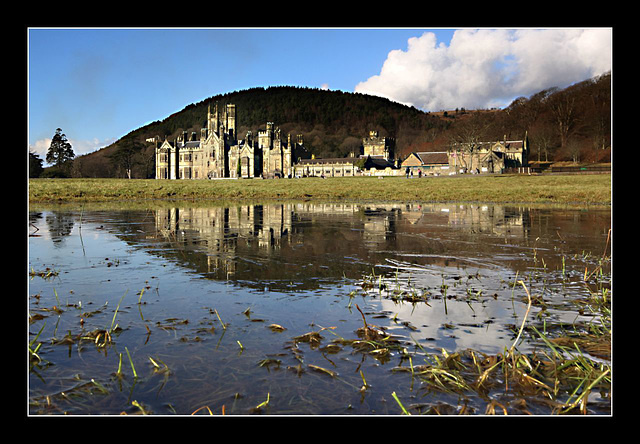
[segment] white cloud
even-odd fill
[[[44,159],[47,151],[51,143],[52,139],[48,138],[49,139],[45,138],[37,141],[29,145],[29,151],[40,156],[40,158]]]
[[[464,107],[469,109],[507,106],[517,96],[529,96],[543,89],[555,86],[562,87],[603,73],[611,69],[611,29],[596,28],[592,29],[551,29],[541,30],[529,29],[511,30],[503,29],[459,30],[455,32],[448,46],[443,43],[438,44],[434,32],[425,32],[422,36],[410,38],[406,50],[395,50],[390,52],[379,73],[356,85],[355,92],[382,96],[401,103],[432,111]]]
[[[320,88],[322,90],[329,90],[329,84],[327,83],[323,83]]]

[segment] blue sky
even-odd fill
[[[366,93],[381,96],[428,111],[460,107],[482,108],[507,106],[514,97],[527,96],[550,86],[564,86],[611,70],[611,29],[586,29],[519,30],[501,29],[305,29],[172,29],[131,29],[33,28],[28,30],[28,111],[29,149],[43,158],[56,128],[61,127],[78,155],[104,147],[131,131],[155,120],[160,120],[190,104],[218,94],[251,88],[286,85]]]

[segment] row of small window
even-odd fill
[[[186,153],[182,154],[180,154],[179,162],[189,162],[198,161],[198,154]],[[159,162],[168,163],[170,154],[159,154],[158,159]],[[215,153],[211,152],[210,154],[210,158],[213,159]]]
[[[325,169],[324,174],[327,175],[331,176],[333,170],[335,176],[344,175],[351,175],[351,169],[339,170]],[[311,169],[306,171],[307,174],[313,174],[318,176],[323,175],[323,170],[321,169]],[[343,174],[341,174],[341,171],[343,171]]]
[[[193,155],[190,153],[186,153],[188,154],[180,154],[179,159],[180,162],[191,162],[194,160],[198,161],[198,156],[197,154]],[[161,154],[157,157],[159,162],[168,163],[169,161],[170,155],[168,154]]]
[[[199,178],[199,171],[196,169],[194,169],[187,167],[179,169],[179,179],[188,179],[195,178],[195,179]],[[169,179],[169,172],[167,168],[158,168],[158,178],[163,179]]]

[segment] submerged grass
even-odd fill
[[[297,367],[287,366],[300,378],[304,372],[303,366],[325,378],[350,385],[364,397],[371,387],[365,378],[359,364],[357,371],[362,380],[361,388],[349,382],[336,371],[309,362],[314,356],[304,356],[298,344],[306,344],[310,350],[324,356],[351,350],[351,354],[362,355],[363,362],[369,356],[381,364],[387,363],[393,355],[400,357],[400,363],[389,370],[390,374],[409,374],[412,380],[421,383],[416,393],[429,400],[432,393],[440,393],[457,397],[459,405],[442,404],[439,398],[424,404],[407,404],[398,393],[404,393],[401,378],[398,387],[390,393],[398,407],[397,414],[525,414],[588,414],[589,394],[598,391],[602,399],[609,399],[611,388],[611,365],[606,362],[596,362],[583,353],[581,341],[572,341],[570,335],[551,336],[551,328],[538,329],[525,314],[512,346],[497,354],[487,354],[470,349],[453,352],[443,349],[438,353],[429,353],[415,340],[415,351],[409,352],[411,344],[368,321],[364,311],[356,303],[357,315],[362,319],[362,327],[354,330],[352,336],[342,337],[335,332],[335,327],[325,327],[292,337],[287,346]],[[92,378],[60,393],[30,400],[32,408],[40,413],[64,412],[63,406],[69,403],[80,407],[96,394],[108,396],[114,388],[108,381],[100,382]],[[172,375],[167,365],[158,358],[148,357],[152,367],[151,376],[140,375],[136,370],[128,346],[123,346],[133,373],[134,384],[145,385],[153,375],[164,374],[161,388]],[[610,316],[610,293],[602,292],[601,297],[594,293],[588,302],[589,308],[605,317]],[[520,353],[517,346],[524,332],[545,346],[530,354]],[[270,392],[266,400],[244,412],[231,409],[233,414],[279,413],[278,406],[271,407]],[[271,371],[278,371],[287,354],[282,353],[276,358],[261,359],[256,365]],[[41,359],[35,346],[45,325],[28,344],[33,365],[37,367]],[[609,320],[604,318],[602,327],[592,331],[592,337],[610,337]],[[153,414],[149,408],[140,404],[123,405],[132,414]],[[122,367],[122,353],[118,353],[118,368],[114,379],[119,383],[125,382]],[[330,333],[337,337],[324,347],[325,336],[320,332]],[[533,297],[521,279],[517,284],[523,287],[530,303]],[[214,414],[207,403],[193,412],[205,411]],[[102,330],[98,335],[107,336],[108,331]],[[90,339],[91,335],[85,333],[82,339]]]
[[[81,179],[29,179],[29,202],[89,202],[161,199],[220,200],[230,201],[247,200],[312,200],[327,201],[332,200],[405,202],[410,201],[433,202],[502,202],[606,204],[611,204],[611,174],[593,175],[564,175],[544,176],[511,175],[432,177],[417,179],[407,179],[403,177],[386,177],[312,178],[267,180],[255,179],[225,180]]]
[[[391,369],[397,373],[410,373],[412,380],[421,381],[420,389],[424,394],[442,393],[459,396],[459,407],[449,405],[443,410],[432,403],[411,405],[406,409],[396,395],[392,394],[405,414],[413,410],[428,414],[445,412],[457,414],[473,412],[468,403],[486,402],[483,414],[586,414],[610,410],[612,373],[611,360],[611,292],[608,287],[609,277],[601,272],[603,263],[608,259],[603,255],[598,264],[599,273],[585,274],[584,278],[576,277],[588,291],[587,295],[570,300],[562,309],[574,311],[578,314],[589,314],[592,320],[575,320],[573,324],[565,324],[546,317],[547,306],[542,302],[542,295],[532,294],[524,281],[531,282],[537,276],[533,273],[526,277],[517,273],[511,286],[512,300],[517,289],[521,287],[526,296],[526,310],[520,325],[510,328],[515,337],[511,346],[496,354],[487,354],[471,349],[450,352],[442,348],[440,353],[429,353],[414,339],[415,345],[423,354],[414,353],[407,366],[402,364]],[[412,284],[412,274],[420,269],[415,266],[409,266],[403,271],[411,273],[404,283],[397,276],[384,279],[374,273],[363,277],[361,286],[364,295],[388,298],[396,303],[427,304],[433,299],[441,299],[446,302],[446,286],[443,279],[443,295],[433,294]],[[525,353],[517,350],[524,336],[535,347],[533,352]],[[600,397],[594,402],[589,396],[595,393]],[[534,305],[539,310],[536,316],[531,315]],[[457,300],[464,300],[465,295],[451,296]],[[474,294],[467,289],[466,295],[475,297],[481,292]],[[424,363],[417,363],[421,356]],[[543,288],[542,293],[551,291]]]
[[[420,389],[429,392],[453,393],[466,398],[477,397],[487,403],[486,413],[494,413],[493,404],[499,398],[503,413],[531,414],[526,405],[537,405],[549,414],[587,413],[587,402],[589,394],[596,389],[608,394],[611,386],[610,365],[597,363],[578,353],[572,353],[569,347],[555,347],[555,353],[544,352],[527,355],[514,350],[505,350],[504,354],[488,355],[472,350],[453,353],[442,350],[442,355],[432,354],[424,356],[428,364],[414,366],[410,373],[424,383]],[[410,371],[405,368],[399,367],[394,371]]]

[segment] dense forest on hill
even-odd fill
[[[507,108],[494,110],[471,110],[459,109],[435,113],[429,113],[382,98],[356,93],[284,86],[251,89],[214,96],[190,105],[160,121],[150,123],[129,133],[110,146],[75,159],[71,173],[75,177],[125,177],[126,168],[130,168],[134,178],[154,177],[154,146],[144,140],[157,136],[173,140],[184,131],[200,133],[200,129],[205,126],[208,105],[217,102],[222,106],[228,103],[235,103],[238,138],[243,139],[247,131],[258,132],[269,121],[280,127],[283,139],[288,134],[303,134],[306,147],[317,157],[341,157],[358,150],[369,130],[378,130],[381,136],[395,137],[398,157],[405,158],[411,151],[443,151],[453,142],[466,142],[522,139],[527,133],[532,147],[531,161],[609,162],[610,156],[611,120],[611,74],[607,74],[578,83],[564,89],[551,88],[527,97],[516,98]]]

